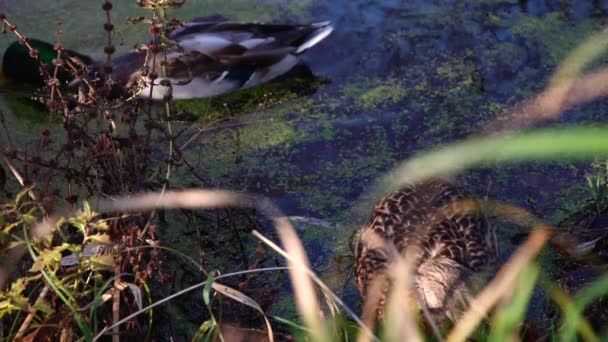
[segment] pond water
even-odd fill
[[[415,153],[464,138],[481,130],[511,106],[543,89],[561,59],[587,36],[603,27],[608,9],[607,1],[527,1],[337,0],[331,1],[247,0],[213,1],[190,1],[174,15],[184,20],[219,13],[236,20],[287,22],[333,21],[336,29],[330,37],[302,58],[315,75],[323,79],[311,95],[289,94],[279,103],[254,110],[230,112],[235,122],[207,130],[189,151],[200,174],[214,186],[263,194],[270,197],[290,216],[313,217],[340,225],[334,231],[319,227],[300,230],[317,271],[352,304],[359,300],[351,285],[343,288],[345,271],[334,257],[350,253],[347,242],[351,233],[371,208],[353,210],[376,179]],[[564,212],[585,197],[584,176],[589,164],[549,163],[528,163],[524,165],[503,165],[472,170],[458,176],[457,180],[479,196],[516,204],[539,213],[549,222],[558,222]],[[46,1],[2,0],[1,10],[29,36],[53,41],[56,18],[63,20],[65,46],[97,57],[103,56],[98,43],[103,41],[103,15],[99,4],[85,1]],[[119,52],[125,52],[142,37],[140,26],[124,24],[121,18],[146,14],[132,1],[115,1],[113,15],[120,41]],[[565,112],[556,124],[604,121],[608,116],[604,100]],[[5,105],[9,124],[26,137],[32,123]],[[185,175],[176,182],[184,186],[201,183]],[[513,249],[508,238],[513,231],[504,232],[505,253]],[[0,51],[8,45],[12,36],[0,37]],[[182,105],[195,109],[200,102],[190,101]]]

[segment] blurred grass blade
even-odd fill
[[[385,333],[385,337],[387,341],[411,341],[413,342],[422,341],[416,322],[414,318],[413,310],[416,306],[413,293],[412,284],[413,280],[412,273],[416,259],[412,252],[405,257],[397,256],[389,269],[390,274],[392,275],[393,281],[391,292],[387,302]]]
[[[468,168],[496,163],[532,160],[536,161],[543,160],[584,160],[599,156],[608,157],[608,126],[568,127],[534,130],[522,133],[512,133],[473,138],[439,148],[431,152],[425,153],[403,163],[382,179],[379,185],[373,190],[375,194],[383,193],[388,189],[397,188],[405,183],[413,182],[432,177],[448,175]]]
[[[280,220],[277,225],[277,229],[279,232],[283,231],[283,235],[281,239],[285,246],[285,251],[257,232],[253,232],[255,236],[270,246],[286,258],[289,266],[289,274],[294,291],[294,295],[296,300],[296,306],[306,325],[310,332],[310,336],[313,341],[331,341],[330,335],[321,319],[321,309],[310,276],[310,268],[304,260],[298,255],[294,256],[289,250],[299,249],[295,245],[300,243],[294,230],[285,233],[285,229],[278,229],[281,225],[290,224]],[[296,253],[303,253],[303,249],[300,244],[301,251],[296,251]]]
[[[294,229],[285,217],[280,217],[273,220],[277,229],[278,234],[284,246],[285,251],[293,258],[287,261],[290,268],[288,272],[291,280],[298,309],[303,318],[306,322],[308,327],[312,330],[312,336],[315,341],[331,341],[331,338],[321,318],[321,309],[312,280],[307,273],[307,270],[311,269],[304,249]]]
[[[568,341],[575,340],[577,330],[583,317],[583,312],[590,304],[608,294],[608,274],[604,274],[593,282],[580,290],[575,296],[573,302],[567,307],[565,311],[563,328],[561,340]],[[584,340],[593,340],[588,337]]]
[[[570,81],[578,77],[583,73],[585,67],[591,64],[596,59],[602,55],[608,48],[608,30],[605,29],[592,35],[588,38],[573,51],[561,62],[559,67],[550,81],[551,86],[561,83]]]
[[[560,286],[554,284],[553,280],[549,279],[543,274],[541,274],[540,283],[546,292],[548,292],[554,302],[566,313],[572,305],[572,298],[567,294],[564,291]],[[576,327],[584,341],[598,341],[598,338],[589,322],[583,317],[579,317]],[[552,326],[552,335],[558,336],[556,328]],[[563,330],[560,330],[561,336],[563,336]]]
[[[608,94],[608,68],[600,67],[586,74],[583,73],[585,68],[604,53],[608,47],[608,31],[604,30],[593,35],[581,44],[562,61],[545,89],[537,95],[523,101],[486,126],[485,132],[498,132],[504,130],[516,130],[532,126],[536,123],[557,118],[563,112],[575,106],[590,102]]]
[[[322,282],[316,274],[311,269],[305,269],[305,271],[312,280],[316,283],[318,287],[330,297],[332,301],[340,305],[344,310],[361,328],[362,334],[374,341],[379,341],[370,329],[369,326],[364,323],[336,294],[331,291],[326,284]],[[254,230],[253,235],[276,251],[288,260],[292,260],[292,256],[260,233]],[[309,325],[307,328],[310,329]]]
[[[447,342],[465,341],[467,337],[471,336],[477,326],[490,310],[513,287],[518,275],[537,255],[548,240],[550,236],[550,232],[547,227],[541,226],[533,231],[530,236],[522,246],[515,252],[504,266],[499,271],[495,277],[480,293],[472,302],[469,308],[463,315],[449,334],[447,338]]]
[[[216,190],[190,189],[186,189],[182,191],[167,191],[163,193],[144,193],[131,196],[120,197],[112,200],[101,200],[96,211],[101,212],[152,210],[162,208],[206,208],[237,207],[253,207],[255,199],[250,196],[230,191]]]
[[[514,290],[513,297],[510,302],[498,309],[493,319],[492,329],[488,341],[498,341],[517,340],[517,334],[520,328],[520,324],[524,321],[530,299],[540,272],[538,265],[534,264],[530,264],[519,273],[517,284]]]

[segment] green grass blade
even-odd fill
[[[561,341],[570,341],[575,339],[576,333],[583,315],[584,309],[595,301],[608,294],[608,274],[603,274],[603,275],[579,291],[575,296],[572,305],[569,306],[565,312],[564,317],[564,321]],[[593,337],[591,338],[586,338],[586,340],[591,340],[597,337]]]
[[[512,336],[517,336],[520,324],[524,321],[530,299],[540,272],[538,265],[534,264],[530,264],[520,272],[516,288],[511,301],[498,310],[493,319],[492,329],[488,339],[490,341],[505,341],[510,340]]]
[[[468,139],[459,143],[454,143],[420,155],[403,163],[382,179],[378,189],[382,194],[386,188],[396,188],[403,184],[435,176],[447,175],[476,166],[491,165],[495,163],[516,162],[531,160],[585,160],[595,157],[608,157],[608,126],[577,126],[532,130],[521,133],[515,133],[499,134]]]

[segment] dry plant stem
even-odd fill
[[[301,315],[306,322],[308,328],[311,329],[311,334],[314,341],[323,341],[327,335],[325,327],[320,317],[321,310],[313,283],[307,272],[310,268],[306,254],[302,245],[296,233],[287,218],[283,217],[276,217],[273,220],[280,238],[287,252],[291,257],[288,261],[288,266],[290,267],[289,274],[295,294],[298,309]]]
[[[155,30],[153,30],[154,34],[153,35],[152,45],[155,50],[152,54],[152,69],[149,75],[156,75],[156,64],[157,54],[156,50],[160,44],[163,52],[163,65],[162,69],[163,77],[167,74],[164,65],[166,62],[166,49],[162,41],[159,43],[159,37]],[[168,184],[171,170],[171,162],[173,150],[173,136],[169,133],[169,157],[167,163],[167,171],[165,175],[165,180],[162,186],[161,193],[164,193]],[[162,8],[163,4],[159,3],[150,7],[153,9],[152,13],[153,17],[151,25],[154,27],[159,19],[163,22],[161,33],[165,29],[164,22],[164,12]],[[152,118],[152,112],[153,102],[152,98],[155,78],[150,77],[149,83],[150,87],[148,102],[148,117]],[[150,46],[148,46],[143,68],[147,68],[151,52]],[[142,233],[145,234],[149,227],[149,222],[154,218],[155,212],[150,213],[150,219],[144,228]],[[165,100],[167,119],[169,119],[170,111],[169,102]],[[146,145],[149,145],[151,137],[149,130],[146,140]],[[170,120],[167,121],[169,131],[171,132]],[[147,4],[152,4],[154,3],[148,0]],[[142,1],[141,6],[146,1]]]
[[[14,165],[6,156],[2,155],[2,159],[9,169],[13,175],[22,187],[25,188],[25,183],[24,179]],[[32,189],[28,190],[28,195],[33,201],[37,201],[37,197]]]
[[[252,196],[246,195],[230,191],[216,190],[188,189],[181,191],[167,191],[161,195],[158,193],[144,193],[131,196],[119,197],[113,200],[103,200],[99,202],[98,210],[102,212],[129,211],[139,211],[152,210],[160,208],[187,208],[191,209],[200,208],[220,208],[229,206],[244,207],[253,207],[256,199]]]
[[[227,121],[227,119],[219,119],[209,123],[203,128],[199,128],[180,146],[178,148],[179,151],[183,151],[185,149],[199,138],[202,133],[214,131],[228,128],[246,126],[251,124],[255,121],[244,121],[236,123],[229,123],[221,125],[221,123]],[[256,122],[266,122],[266,121],[270,122],[270,120],[257,120],[256,118]]]
[[[507,203],[503,203],[503,202],[486,200],[482,202],[488,215],[503,218],[519,226],[526,227],[534,227],[542,224],[542,221],[526,210],[520,207]]]
[[[485,131],[491,133],[508,129],[513,130],[522,129],[543,121],[557,118],[559,114],[578,105],[590,102],[603,96],[608,94],[608,67],[602,67],[586,75],[567,81],[555,82],[549,86],[539,94],[533,98],[522,103],[516,108],[489,125]]]
[[[167,79],[166,64],[168,64],[166,43],[167,39],[166,34],[167,29],[165,11],[163,7],[156,7],[154,10],[154,22],[160,21],[161,25],[160,34],[160,44],[162,52],[161,71],[161,75],[165,81]],[[165,192],[168,185],[171,172],[171,164],[173,159],[174,147],[174,139],[172,131],[170,105],[171,96],[164,99],[165,110],[165,114],[167,121],[167,132],[169,136],[169,159],[167,163],[167,168],[164,182],[161,193]],[[154,37],[155,44],[159,45],[157,34],[155,34]],[[172,85],[169,83],[169,88],[172,93]]]
[[[424,305],[416,305],[422,302],[415,293],[413,289],[413,279],[414,268],[418,261],[416,256],[420,254],[419,245],[431,226],[441,221],[441,215],[423,227],[419,228],[422,233],[420,239],[413,239],[404,256],[400,255],[394,245],[388,243],[379,235],[373,232],[368,232],[370,237],[366,239],[369,248],[386,248],[391,261],[387,266],[386,271],[377,273],[365,291],[365,300],[363,310],[363,320],[366,325],[373,328],[375,322],[380,300],[389,291],[385,314],[386,326],[386,335],[389,341],[397,340],[418,341],[423,340],[417,329],[412,308],[420,307],[427,322],[439,342],[444,340],[430,313]],[[469,200],[455,203],[447,206],[459,206],[471,211]],[[359,336],[357,341],[368,341],[367,337]]]
[[[106,21],[104,28],[106,32],[106,46],[105,51],[107,56],[106,59],[106,66],[111,67],[112,65],[112,56],[114,49],[112,42],[113,36],[113,25],[111,19],[111,13],[112,5],[110,1],[106,0],[102,0],[102,9],[105,11]],[[111,82],[112,78],[112,72],[106,74],[107,80]]]
[[[170,102],[165,100],[165,106],[167,121],[167,130],[169,134],[169,159],[167,162],[167,168],[163,185],[161,192],[166,191],[167,186],[168,186],[171,174],[171,166],[173,161],[174,153],[174,138],[172,132],[171,122],[170,117]]]
[[[422,340],[415,323],[412,308],[414,303],[413,298],[412,287],[413,279],[412,274],[416,260],[415,253],[409,248],[405,257],[398,256],[388,268],[389,273],[393,275],[394,283],[392,290],[387,302],[386,329],[386,336],[388,341],[408,341],[417,342]]]
[[[513,286],[521,270],[534,259],[548,240],[550,236],[550,231],[548,226],[540,226],[532,232],[530,236],[524,244],[516,251],[505,265],[500,270],[496,276],[481,292],[472,302],[469,309],[467,311],[456,324],[454,328],[448,335],[447,340],[449,342],[465,341],[467,337],[471,335],[479,324],[495,304],[498,303]]]
[[[112,80],[112,55],[114,51],[114,48],[112,44],[112,36],[113,26],[111,22],[111,12],[112,6],[111,2],[107,0],[102,0],[102,8],[105,12],[106,18],[106,22],[104,26],[106,33],[106,44],[105,51],[107,56],[106,60],[106,64],[104,68],[106,72],[106,87],[110,87]],[[113,296],[112,313],[113,325],[115,325],[112,332],[112,342],[119,342],[120,338],[120,326],[116,324],[120,319],[120,298],[121,294],[120,291],[114,291]],[[114,271],[115,275],[114,280],[114,288],[118,289],[121,282],[121,266],[120,257],[115,258],[115,267]],[[116,158],[117,153],[113,153],[114,157]],[[124,183],[121,178],[121,184],[125,184]],[[118,164],[117,160],[114,161]]]
[[[49,286],[45,285],[42,290],[37,299],[34,306],[30,307],[30,311],[20,327],[17,333],[14,337],[15,340],[20,340],[23,336],[29,327],[37,311],[35,308],[37,304],[41,303],[45,298],[49,290]]]
[[[373,323],[371,327],[365,323],[365,322],[358,318],[358,316],[348,308],[348,306],[323,283],[316,275],[311,269],[305,270],[309,275],[321,289],[323,291],[330,295],[333,301],[339,304],[345,311],[362,329],[365,335],[367,335],[368,340],[379,341],[379,339],[372,333]],[[287,252],[282,249],[277,245],[268,239],[258,232],[254,230],[253,235],[272,248],[288,260],[292,260],[292,256]]]
[[[121,292],[117,290],[113,294],[113,302],[112,306],[113,322],[114,327],[112,333],[112,342],[120,342],[120,326],[115,323],[120,321],[120,300]],[[114,288],[118,290],[121,279],[121,264],[119,260],[120,256],[115,262],[115,267],[114,271],[115,273],[114,284]]]
[[[50,80],[51,88],[51,96],[50,103],[53,104],[55,99],[55,95],[56,93],[61,97],[58,87],[59,82],[57,76],[58,76],[59,68],[62,64],[62,60],[63,48],[61,44],[61,37],[63,33],[62,28],[62,24],[60,20],[57,23],[57,29],[56,31],[57,41],[55,49],[57,52],[57,56],[53,61],[54,67],[53,76]],[[64,112],[65,117],[67,117],[67,108],[62,100]]]
[[[203,287],[207,284],[207,280],[198,284],[193,285],[185,289],[164,298],[131,314],[119,321],[113,324],[120,325],[138,316],[139,315],[165,303],[179,296],[199,288]],[[252,270],[248,270],[230,273],[218,276],[215,280],[217,280],[229,277],[256,272],[288,270],[288,267],[272,267],[266,268]],[[102,337],[108,330],[113,329],[114,325],[102,329],[93,339],[95,341]]]
[[[361,319],[364,325],[372,331],[374,330],[377,316],[378,305],[381,297],[381,293],[383,285],[388,280],[385,274],[381,274],[380,276],[375,278],[369,285],[365,299],[362,311],[362,315]],[[371,340],[371,336],[368,334],[359,333],[357,336],[357,342],[367,342]]]

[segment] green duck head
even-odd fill
[[[27,84],[37,86],[42,86],[44,82],[43,78],[40,74],[38,61],[31,57],[29,49],[18,41],[14,41],[6,50],[3,57],[1,70],[0,81],[4,78],[4,83],[8,82],[15,84]],[[52,61],[58,55],[52,44],[39,40],[30,38],[29,42],[32,47],[38,51],[41,62],[46,63],[51,73],[53,69]],[[79,59],[86,65],[92,64],[93,60],[88,56],[69,50],[64,50],[70,55]],[[63,82],[67,82],[72,81],[73,77],[67,70],[59,69],[58,78]]]

